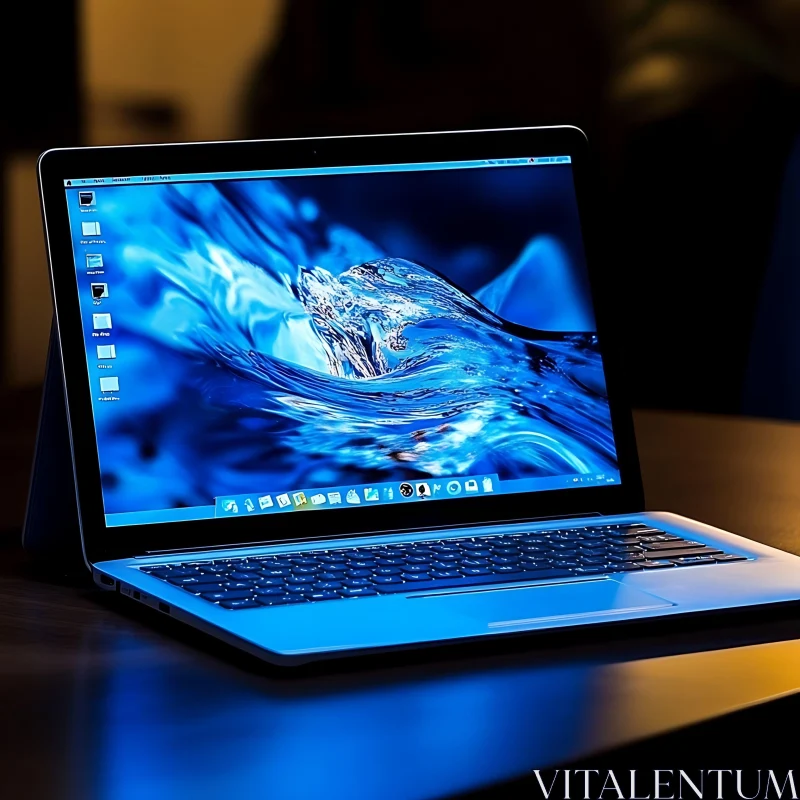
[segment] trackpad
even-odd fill
[[[446,596],[452,610],[484,623],[490,628],[499,630],[571,619],[608,617],[612,618],[638,611],[669,607],[676,605],[665,599],[631,587],[612,579],[600,579],[588,581],[558,584],[542,584],[535,586],[484,591]],[[442,595],[426,595],[443,599]]]

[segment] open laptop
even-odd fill
[[[800,558],[672,514],[645,512],[632,424],[590,234],[585,137],[576,127],[270,141],[49,150],[40,158],[39,175],[62,364],[84,558],[98,583],[270,661],[289,664],[352,654],[565,627],[781,602],[800,599]]]

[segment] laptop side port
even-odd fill
[[[113,578],[107,575],[103,574],[96,570],[92,570],[92,576],[95,584],[105,591],[113,591],[118,589],[117,581]]]

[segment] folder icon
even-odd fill
[[[100,222],[82,222],[82,234],[85,236],[101,236]]]
[[[100,379],[100,388],[102,392],[114,392],[119,391],[119,381],[118,377],[104,377]]]
[[[112,329],[111,315],[108,313],[95,313],[92,315],[93,319],[93,325],[94,329]]]
[[[97,345],[97,359],[112,359],[116,358],[115,345]]]

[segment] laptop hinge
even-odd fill
[[[305,544],[314,543],[323,544],[327,541],[340,541],[348,539],[358,539],[379,536],[425,534],[443,531],[485,527],[490,526],[563,521],[584,518],[609,516],[598,512],[585,512],[577,514],[570,514],[467,523],[416,528],[386,529],[361,532],[331,537],[305,537],[257,542],[233,543],[169,550],[152,550],[133,558],[148,558],[161,555],[179,556],[203,552],[273,546],[281,546],[289,544]]]

